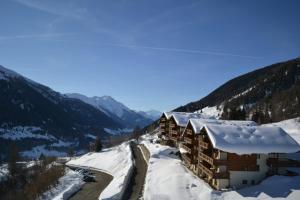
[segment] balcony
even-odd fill
[[[171,130],[168,132],[172,135],[176,135],[177,137],[178,133],[176,130]]]
[[[174,128],[175,126],[175,124],[169,124],[170,129],[171,128]]]
[[[198,155],[199,159],[203,160],[212,165],[218,165],[216,166],[221,165],[227,165],[227,160],[222,160],[213,158],[201,152],[200,151]]]
[[[198,162],[198,167],[199,171],[203,171],[201,172],[203,173],[208,177],[218,179],[228,179],[229,177],[229,173],[227,172],[215,172],[204,166],[203,164],[199,163]]]
[[[199,152],[199,159],[203,160],[212,165],[214,165],[214,159],[209,156],[208,156],[205,154],[201,152]]]
[[[181,156],[183,160],[186,164],[191,164],[192,159],[190,158],[188,154],[182,154]]]
[[[184,141],[189,144],[192,144],[192,139],[188,137],[184,137]]]
[[[209,144],[203,141],[199,141],[199,146],[204,149],[208,149]]]
[[[191,154],[192,151],[191,147],[188,146],[188,144],[182,143],[181,146],[184,150]]]
[[[171,134],[170,137],[171,140],[176,141],[178,140],[177,135],[176,136],[173,134]]]
[[[160,121],[161,122],[165,122],[167,120],[165,118],[161,118]]]
[[[167,125],[165,123],[161,123],[160,126],[161,127],[165,127]]]
[[[290,160],[286,159],[288,160],[278,160],[278,158],[268,158],[267,161],[267,165],[271,167],[300,167],[300,162],[298,161]]]
[[[193,135],[193,134],[192,130],[188,129],[186,131],[187,135]]]

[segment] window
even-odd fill
[[[242,183],[243,184],[247,184],[247,180],[243,180]]]
[[[251,183],[253,185],[255,185],[255,180],[252,180]]]

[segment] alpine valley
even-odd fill
[[[130,133],[134,128],[138,126],[142,128],[154,121],[153,112],[145,112],[135,111],[130,109],[121,103],[108,96],[90,98],[80,94],[62,94],[53,90],[48,87],[33,81],[0,65],[0,114],[0,131],[1,159],[7,159],[7,154],[12,143],[16,143],[19,148],[22,156],[32,158],[37,157],[42,153],[47,155],[64,156],[69,148],[74,148],[77,152],[84,151],[88,146],[89,142],[93,141],[97,136],[101,137],[103,141],[112,136]]]

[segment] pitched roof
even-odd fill
[[[240,154],[254,154],[265,153],[263,154],[272,153],[291,153],[295,152],[300,151],[300,147],[298,143],[292,138],[282,129],[278,127],[251,126],[234,125],[222,124],[214,124],[206,124],[205,128],[214,148],[216,148],[228,152]]]
[[[178,126],[185,127],[188,123],[190,119],[208,119],[212,118],[212,117],[199,113],[172,113],[172,117],[173,117],[175,121]]]
[[[189,121],[191,124],[193,129],[196,134],[200,133],[201,129],[207,124],[211,124],[222,125],[222,124],[226,125],[232,125],[249,126],[257,126],[257,123],[253,121],[249,121],[231,120],[226,120],[208,119],[197,119],[193,118],[195,119],[190,119]]]

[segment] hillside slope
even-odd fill
[[[56,149],[53,147],[66,147],[69,141],[74,144],[74,148],[78,149],[87,148],[89,142],[92,137],[87,137],[87,135],[98,135],[102,137],[108,136],[104,128],[115,129],[121,129],[125,127],[120,123],[94,107],[79,100],[67,97],[47,87],[30,80],[12,71],[0,66],[0,114],[0,145],[2,144],[1,152],[4,156],[13,142],[17,143],[21,150],[30,150],[33,146],[44,145],[48,146],[57,144],[50,149]]]
[[[251,119],[259,123],[266,123],[279,121],[300,116],[300,106],[299,102],[300,98],[300,58],[299,58],[271,65],[251,72],[235,78],[227,82],[202,99],[177,108],[176,111],[184,111],[191,112],[198,111],[206,107],[210,107],[217,106],[220,111],[221,109],[221,118],[226,119]]]

